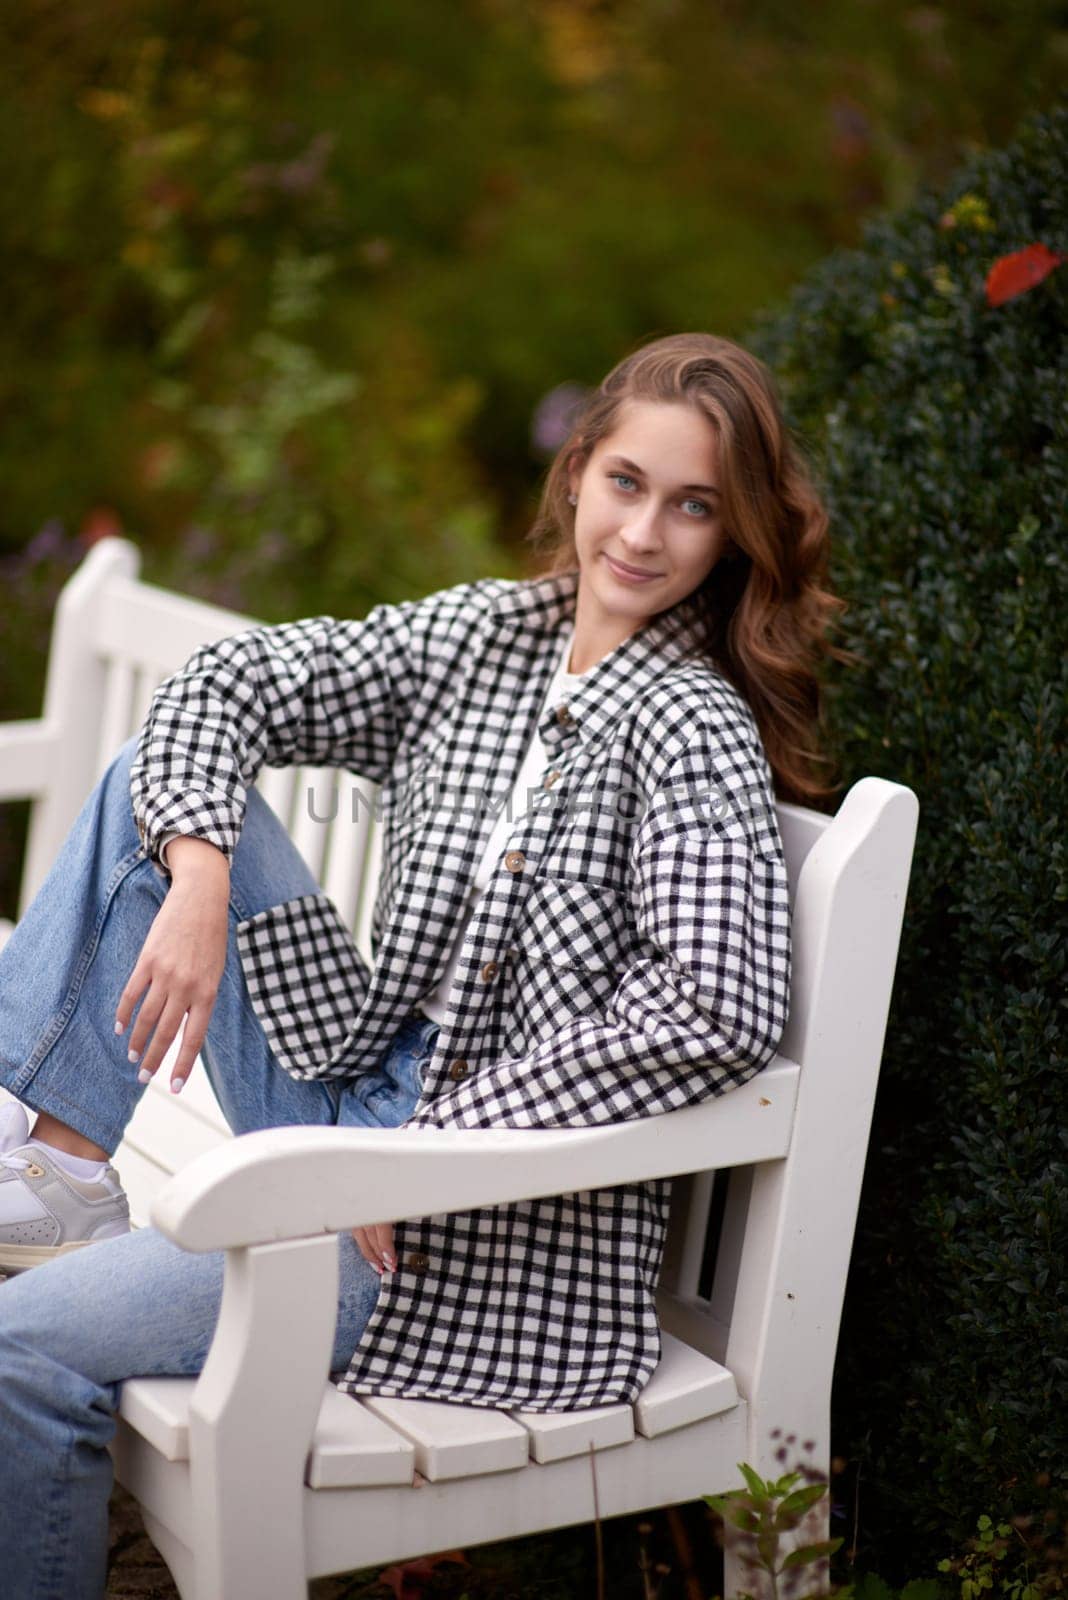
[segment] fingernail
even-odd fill
[[[138,1083],[146,1085],[151,1082],[151,1075],[147,1070],[142,1068],[139,1072],[138,1077]],[[135,1057],[131,1059],[136,1059]]]
[[[140,1053],[132,1049],[128,1051],[128,1061],[132,1064],[136,1064]]]
[[[178,1095],[184,1086],[186,1080],[183,1078],[174,1078],[171,1083],[171,1092]]]
[[[387,1267],[391,1270],[395,1270],[396,1266],[396,1261],[394,1255],[388,1252],[384,1254],[384,1260]]]
[[[116,1035],[121,1035],[124,1030],[124,1025],[117,1019],[114,1025],[114,1031]]]
[[[372,1263],[376,1271],[380,1276],[383,1275],[383,1270],[382,1266],[377,1263]]]

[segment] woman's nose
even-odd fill
[[[657,509],[650,500],[642,505],[634,508],[620,530],[625,544],[635,550],[648,550],[658,548],[661,542]]]

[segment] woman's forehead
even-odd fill
[[[713,424],[699,408],[680,402],[648,401],[629,399],[622,404],[614,426],[595,448],[599,458],[614,454],[624,456],[644,472],[669,472],[712,481],[718,464],[718,437]]]

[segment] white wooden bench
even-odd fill
[[[231,1139],[201,1068],[176,1099],[158,1074],[115,1157],[138,1221],[151,1220],[184,1248],[228,1250],[224,1311],[200,1379],[127,1382],[114,1452],[118,1477],[135,1495],[185,1600],[295,1600],[310,1577],[684,1501],[737,1486],[739,1461],[778,1476],[776,1429],[815,1446],[803,1459],[828,1472],[830,1383],[916,828],[917,800],[911,789],[869,776],[852,786],[834,819],[795,805],[778,805],[793,905],[794,967],[790,1020],[777,1057],[763,1073],[729,1095],[677,1113],[591,1131],[284,1129]],[[656,1177],[673,1176],[671,1228],[660,1293],[664,1359],[634,1406],[548,1415],[340,1395],[329,1383],[338,1230],[360,1225]],[[22,890],[25,910],[90,788],[120,744],[141,726],[155,685],[204,643],[247,626],[249,619],[141,583],[135,546],[112,538],[97,543],[65,588],[57,610],[43,719],[0,726],[0,798],[34,800]],[[378,844],[367,806],[361,833],[342,793],[337,830],[309,820],[306,785],[316,784],[322,818],[333,786],[358,782],[348,774],[267,772],[260,786],[349,923],[365,956]],[[732,1596],[742,1574],[728,1555],[724,1593]]]

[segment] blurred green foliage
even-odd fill
[[[238,0],[28,0],[0,11],[0,249],[11,293],[0,331],[0,471],[4,484],[0,553],[17,554],[49,523],[84,541],[110,517],[144,545],[148,575],[268,617],[366,606],[492,571],[516,572],[543,459],[530,445],[530,417],[541,395],[565,379],[593,382],[632,344],[659,332],[698,325],[736,334],[831,245],[855,242],[859,216],[948,168],[963,143],[1002,138],[1029,105],[1049,99],[1067,61],[1064,16],[1052,0],[1033,0],[996,14],[980,4],[900,10],[888,0],[707,5],[706,0],[385,0],[242,3]],[[39,690],[45,617],[7,655],[0,715],[33,710]]]
[[[920,797],[919,834],[846,1302],[834,1395],[834,1449],[854,1465],[860,1557],[896,1582],[933,1567],[948,1536],[961,1546],[982,1514],[1022,1518],[1005,1557],[1021,1581],[1049,1560],[1068,1573],[1068,1067],[1065,819],[1068,809],[1068,106],[1028,122],[1009,148],[973,157],[945,187],[866,227],[861,249],[831,255],[752,342],[778,370],[793,419],[819,451],[835,532],[834,583],[849,603],[841,640],[860,657],[859,669],[835,670],[827,687],[845,781],[873,772],[912,785]],[[1039,242],[1065,259],[1041,282],[1003,304],[991,305],[984,288],[992,263]]]

